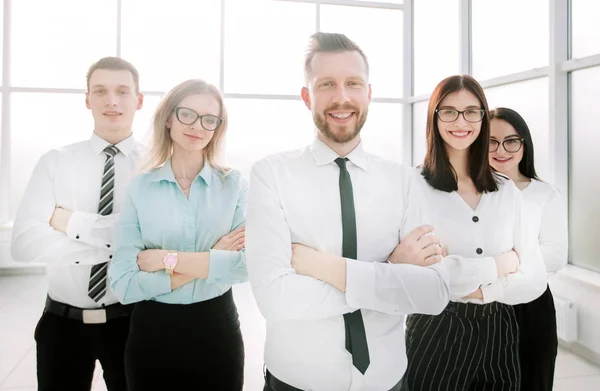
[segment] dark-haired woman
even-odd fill
[[[416,172],[416,183],[421,186],[436,234],[449,255],[481,259],[481,274],[469,283],[451,281],[451,301],[442,313],[436,316],[415,314],[408,316],[406,328],[408,366],[405,376],[410,391],[429,390],[520,390],[520,368],[518,354],[518,329],[513,305],[532,301],[542,294],[547,285],[545,268],[539,250],[537,241],[524,231],[521,212],[522,207],[520,191],[509,179],[494,173],[489,164],[489,122],[487,101],[479,82],[468,76],[452,76],[439,83],[429,101],[427,124],[427,150],[424,163]],[[489,264],[494,265],[496,273],[490,277]],[[441,262],[452,261],[450,256]]]
[[[534,149],[530,131],[524,119],[514,110],[507,108],[498,108],[491,112],[490,164],[494,169],[510,178],[522,192],[525,216],[531,235],[538,239],[540,248],[547,271],[556,272],[567,264],[568,243],[567,216],[566,207],[560,194],[555,187],[538,179],[534,163]],[[551,391],[553,387],[554,371],[558,345],[555,309],[550,287],[537,299],[529,303],[514,306],[520,333],[519,351],[522,376],[520,389],[530,391]]]

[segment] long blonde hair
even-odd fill
[[[160,102],[156,109],[153,117],[152,144],[148,157],[148,160],[144,167],[147,170],[156,168],[161,166],[172,156],[173,150],[173,142],[170,135],[170,130],[166,127],[167,122],[173,114],[178,104],[187,96],[199,94],[208,94],[216,99],[220,107],[219,117],[223,120],[220,127],[214,131],[214,135],[210,141],[202,151],[205,161],[215,168],[223,174],[227,174],[230,170],[217,164],[217,158],[221,150],[228,125],[228,118],[222,94],[215,86],[199,79],[191,79],[183,82],[171,89]]]

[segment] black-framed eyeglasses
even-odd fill
[[[498,140],[490,139],[489,146],[489,151],[490,153],[498,151],[500,145],[501,143],[504,150],[509,153],[515,153],[519,151],[522,147],[524,139],[522,138],[511,138],[505,140],[500,143]]]
[[[175,110],[176,117],[179,122],[185,125],[193,125],[199,118],[201,126],[206,130],[209,131],[214,131],[219,128],[222,123],[222,119],[217,116],[209,114],[201,115],[189,108],[183,107],[176,107]]]
[[[485,114],[485,110],[481,109],[469,109],[461,111],[454,109],[436,109],[437,117],[443,122],[452,122],[456,121],[461,114],[467,122],[475,123],[480,122],[483,118]]]

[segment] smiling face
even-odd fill
[[[472,93],[464,88],[460,90],[449,94],[438,104],[437,117],[437,125],[440,135],[444,141],[447,149],[452,149],[458,151],[464,151],[470,147],[480,134],[482,123],[481,105],[477,97]]]
[[[494,169],[511,177],[515,174],[519,172],[519,164],[523,158],[524,150],[522,146],[522,139],[514,127],[506,121],[499,119],[493,119],[490,124],[491,131],[490,144],[490,164]]]
[[[220,120],[219,115],[221,110],[219,103],[215,97],[209,94],[193,94],[182,99],[168,121],[167,126],[170,130],[170,135],[174,144],[174,148],[189,152],[202,151],[212,139],[220,124]]]
[[[371,88],[368,83],[367,68],[366,63],[358,51],[344,51],[342,52],[322,52],[316,53],[312,60],[310,76],[307,81],[307,87],[302,89],[302,98],[306,105],[311,111],[319,136],[339,144],[347,143],[357,138],[366,120],[371,96]]]

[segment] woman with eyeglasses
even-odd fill
[[[546,273],[539,251],[537,241],[525,232],[522,217],[522,204],[520,191],[509,179],[493,172],[489,164],[489,125],[488,106],[483,90],[477,81],[469,76],[451,76],[438,84],[430,97],[427,118],[427,150],[423,165],[415,170],[415,182],[421,189],[437,236],[448,255],[441,262],[456,263],[456,256],[480,266],[468,275],[450,275],[450,302],[440,315],[411,314],[407,316],[406,337],[408,365],[405,377],[410,391],[432,390],[519,390],[521,378],[518,351],[519,332],[513,305],[532,301],[546,289]]]
[[[222,96],[216,87],[201,80],[188,80],[175,87],[163,98],[154,115],[152,148],[147,172],[133,179],[126,195],[126,204],[117,229],[115,253],[109,271],[111,288],[122,303],[135,303],[125,355],[126,375],[130,391],[158,389],[169,390],[243,390],[244,351],[237,310],[232,297],[232,284],[248,280],[244,250],[245,236],[244,232],[247,185],[240,172],[224,168],[217,164],[216,158],[227,129],[227,115]]]
[[[568,235],[566,206],[560,194],[555,187],[538,179],[534,163],[534,149],[530,131],[524,119],[514,110],[507,108],[497,108],[491,112],[490,164],[497,171],[509,177],[522,192],[525,216],[532,236],[539,240],[540,249],[548,272],[555,272],[566,266],[568,253]],[[530,303],[518,305],[514,307],[520,332],[520,342],[519,351],[522,374],[521,389],[529,391],[551,391],[553,387],[554,371],[558,345],[555,308],[550,288],[538,298]]]

